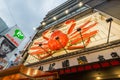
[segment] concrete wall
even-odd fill
[[[107,1],[100,5],[95,7],[96,9],[101,11],[111,16],[120,20],[120,0],[107,0]]]

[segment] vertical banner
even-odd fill
[[[10,55],[12,55],[12,53],[16,47],[8,40],[4,37],[1,37],[0,40],[0,70],[5,69],[3,68],[7,65],[10,58]]]
[[[19,46],[21,42],[25,39],[25,36],[22,32],[18,26],[15,26],[11,28],[12,29],[8,31],[5,35],[6,38],[17,47]]]

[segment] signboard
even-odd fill
[[[86,65],[91,63],[100,62],[98,61],[102,62],[107,60],[112,59],[120,58],[120,47],[116,47],[114,48],[108,49],[97,52],[94,52],[83,55],[78,55],[71,58],[67,58],[67,56],[65,59],[53,61],[45,63],[40,64],[40,67],[37,63],[37,67],[35,64],[35,68],[41,70],[45,71],[49,71],[59,69],[68,68],[74,66],[82,65]]]
[[[10,29],[12,30],[8,30],[10,31],[6,33],[5,36],[8,40],[10,40],[17,48],[19,46],[21,42],[25,39],[25,36],[22,32],[18,26],[15,26]]]
[[[107,60],[108,61],[97,62],[89,64],[84,65],[80,65],[67,68],[55,70],[56,71],[58,71],[60,75],[64,74],[73,73],[85,71],[92,70],[96,70],[97,69],[111,67],[120,65],[120,57],[119,59]],[[53,69],[53,71],[54,71],[54,70]]]
[[[12,53],[16,47],[11,43],[10,42],[10,41],[3,37],[1,37],[0,40],[0,69],[2,69],[7,65],[9,60],[10,60],[10,58],[12,55]]]
[[[52,56],[54,57],[62,55],[71,53],[72,52],[81,50],[85,48],[87,49],[88,48],[94,47],[99,45],[106,44],[107,42],[109,27],[109,23],[106,22],[106,17],[98,13],[94,13],[87,16],[85,16],[76,20],[72,19],[66,21],[62,23],[60,27],[56,29],[54,28],[52,28],[43,32],[42,36],[37,39],[34,40],[32,46],[29,48],[28,53],[31,55],[33,55],[28,57],[27,62],[33,63],[42,59],[47,59],[52,57]],[[111,26],[111,30],[109,40],[109,42],[112,42],[120,39],[120,25],[114,22],[114,20],[113,19]],[[103,60],[102,56],[100,56],[100,59]],[[78,35],[73,35],[76,34]],[[100,52],[99,54],[101,54]],[[32,58],[32,62],[31,60]]]

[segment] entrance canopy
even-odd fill
[[[15,66],[5,70],[0,71],[0,80],[29,80],[34,79],[32,80],[36,79],[40,78],[38,79],[43,80],[44,79],[45,80],[49,80],[47,79],[51,80],[56,79],[58,78],[58,74],[55,72],[56,73],[46,72],[42,71],[33,69],[31,68],[26,67],[23,65],[17,65],[19,66]]]

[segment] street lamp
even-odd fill
[[[33,26],[33,30],[36,30],[35,26],[34,28]]]
[[[109,26],[108,34],[107,43],[109,43],[109,40],[111,28],[111,24],[113,20],[112,18],[109,18],[105,20],[107,21],[105,22],[110,23]]]
[[[79,7],[83,6],[83,2],[81,2],[77,5],[79,5]]]

